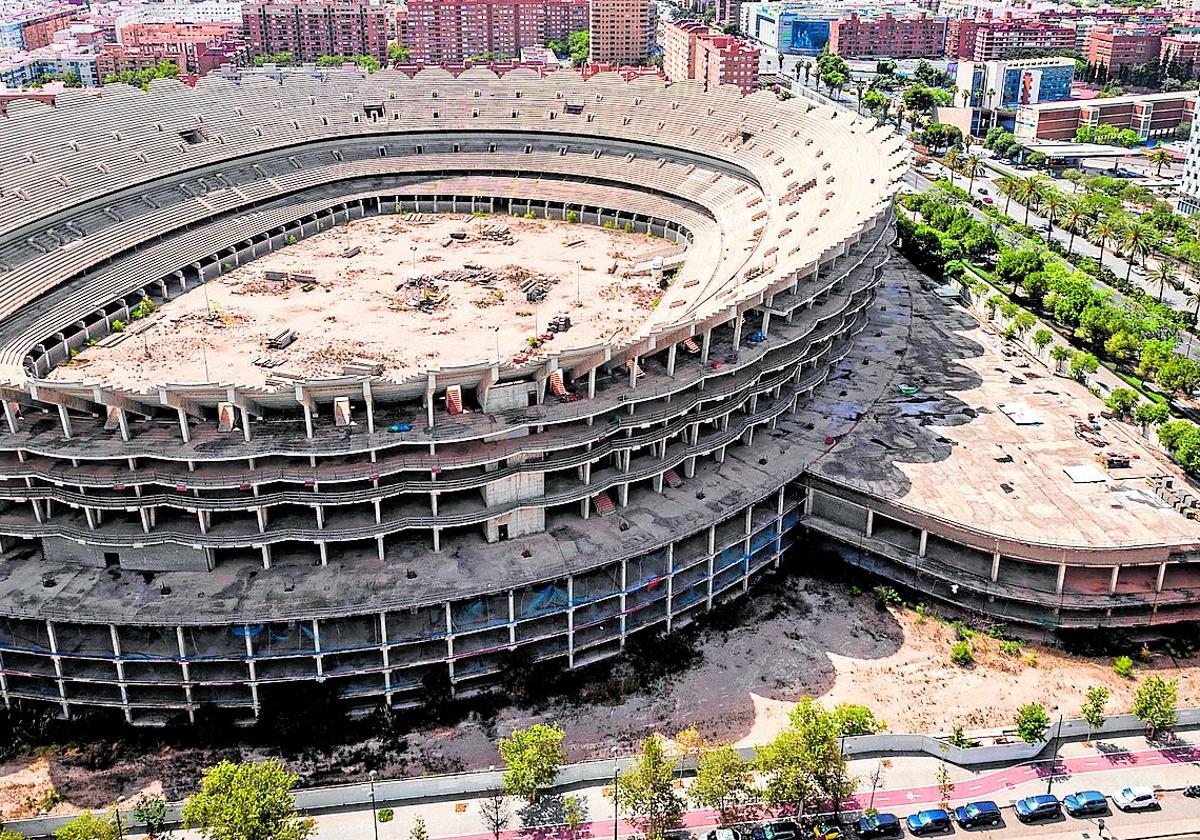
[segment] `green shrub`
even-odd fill
[[[876,586],[873,591],[874,598],[877,606],[882,609],[889,605],[894,606],[902,606],[903,600],[899,593],[893,587],[883,586]]]
[[[975,662],[972,646],[969,641],[960,639],[952,645],[950,658],[952,663],[961,667],[967,667]]]
[[[114,319],[111,324],[111,328],[113,332],[122,332],[126,328],[127,324],[123,321],[119,319]]]
[[[1134,678],[1134,673],[1133,662],[1131,658],[1127,656],[1121,656],[1114,659],[1113,666],[1114,673],[1123,678],[1130,679]]]
[[[632,222],[626,221],[623,226],[623,231],[627,233],[633,233],[634,228]]]
[[[529,210],[523,215],[523,218],[529,220],[533,220],[537,218],[535,211]]]
[[[1018,640],[1005,640],[1000,642],[999,649],[1002,654],[1015,658],[1020,656],[1024,647],[1024,643]]]
[[[1019,737],[1027,743],[1033,744],[1043,740],[1049,724],[1049,717],[1044,707],[1037,703],[1030,703],[1018,709],[1016,720],[1016,730]]]
[[[377,818],[379,823],[386,823],[392,821],[394,817],[394,812],[392,808],[380,808],[377,813]]]
[[[568,223],[576,223],[580,220],[577,212],[572,210],[568,210],[565,217]]]

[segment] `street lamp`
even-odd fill
[[[114,810],[114,814],[119,838],[123,840],[123,832],[120,814],[120,806],[125,800],[125,796],[117,796],[116,803]]]
[[[1053,740],[1053,747],[1051,753],[1051,758],[1050,773],[1048,777],[1047,794],[1051,793],[1054,778],[1055,766],[1057,759],[1058,746],[1061,735],[1061,730],[1064,720],[1064,715],[1060,713],[1060,719],[1057,726]]]
[[[374,769],[369,772],[370,788],[370,794],[372,806],[372,818],[371,818],[375,840],[378,840],[378,814],[376,805],[375,784],[377,773]]]
[[[611,749],[614,762],[613,785],[614,819],[613,840],[619,840],[619,831],[618,790],[619,769],[618,758],[618,747],[614,745]]]

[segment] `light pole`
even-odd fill
[[[412,258],[412,271],[415,275],[416,271],[417,261],[417,251],[418,249],[416,245],[411,245],[410,250]]]
[[[577,297],[576,301],[577,307],[581,302],[581,288],[580,261],[576,259],[576,270],[575,274],[577,289]]]
[[[125,796],[117,796],[116,803],[114,809],[114,813],[119,839],[123,840],[123,831],[120,814],[120,806],[125,800]]]
[[[613,840],[619,840],[618,781],[619,777],[618,750],[618,746],[612,746],[611,751],[614,762],[613,787],[614,819]]]
[[[375,840],[378,840],[378,813],[376,804],[375,785],[377,774],[376,770],[371,770],[369,774],[370,786],[370,794],[372,806],[372,818],[371,818]]]

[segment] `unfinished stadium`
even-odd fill
[[[1034,623],[1076,605],[1078,622],[1103,623],[1126,590],[1094,593],[1092,566],[1119,568],[1124,548],[1026,548],[898,503],[889,488],[832,474],[832,445],[853,438],[801,420],[814,404],[834,423],[840,411],[812,397],[857,346],[885,386],[905,339],[880,322],[874,339],[862,340],[894,237],[891,198],[907,165],[901,139],[871,119],[760,94],[620,76],[423,70],[419,75],[335,73],[321,79],[155,82],[148,93],[119,86],[10,105],[0,141],[0,394],[0,697],[50,701],[64,710],[105,706],[147,725],[216,705],[255,717],[263,685],[324,681],[358,706],[419,704],[428,674],[443,673],[463,696],[492,687],[510,650],[576,668],[619,653],[630,634],[678,629],[777,565],[801,525],[874,550],[883,574]],[[1158,611],[1168,548],[1135,546],[1130,563],[1154,566],[1113,621]]]

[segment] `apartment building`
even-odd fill
[[[460,64],[474,55],[516,59],[523,49],[543,46],[551,39],[564,39],[572,32],[588,28],[589,0],[409,0],[405,25],[406,33],[402,43],[412,49],[411,61],[424,64]]]
[[[958,59],[979,62],[1002,60],[1020,50],[1032,49],[1043,50],[1059,50],[1067,54],[1075,50],[1075,30],[1070,26],[1049,24],[1033,19],[1017,19],[1009,15],[1002,19],[987,18],[975,20],[962,18],[950,21],[947,28],[945,56],[950,60]]]
[[[926,14],[896,17],[887,12],[881,17],[860,17],[856,12],[830,23],[829,49],[832,53],[851,58],[885,57],[890,58],[937,58],[944,53],[948,20]]]
[[[243,8],[243,23],[251,50],[256,54],[293,53],[302,61],[314,60],[325,55],[371,55],[383,61],[387,59],[388,23],[391,7],[369,3],[362,0],[267,0],[245,4]]]
[[[0,49],[17,50],[36,50],[50,45],[54,40],[55,33],[68,27],[80,8],[74,5],[65,3],[56,3],[42,8],[22,9],[11,13],[0,19]]]
[[[652,0],[592,0],[590,7],[589,27],[590,31],[590,59],[592,63],[614,65],[640,65],[646,63],[653,34]]]
[[[1185,68],[1191,68],[1191,72],[1187,74],[1193,78],[1200,67],[1200,35],[1192,34],[1174,34],[1162,36],[1158,59],[1160,64],[1164,66],[1174,63]]]
[[[1163,29],[1134,29],[1111,27],[1094,29],[1090,36],[1085,59],[1090,66],[1103,67],[1108,75],[1122,67],[1143,65],[1158,58],[1160,52]]]
[[[200,76],[208,73],[225,63],[235,62],[245,50],[245,44],[240,35],[240,27],[233,23],[221,22],[203,23],[138,23],[127,25],[119,30],[119,43],[102,45],[97,60],[97,69],[101,78],[114,73],[151,67],[159,61],[165,60],[175,63],[184,74]]]
[[[706,89],[726,84],[735,85],[746,95],[757,89],[759,49],[739,38],[719,33],[696,21],[668,22],[664,27],[664,46],[663,69],[670,82],[697,78],[705,83]]]

